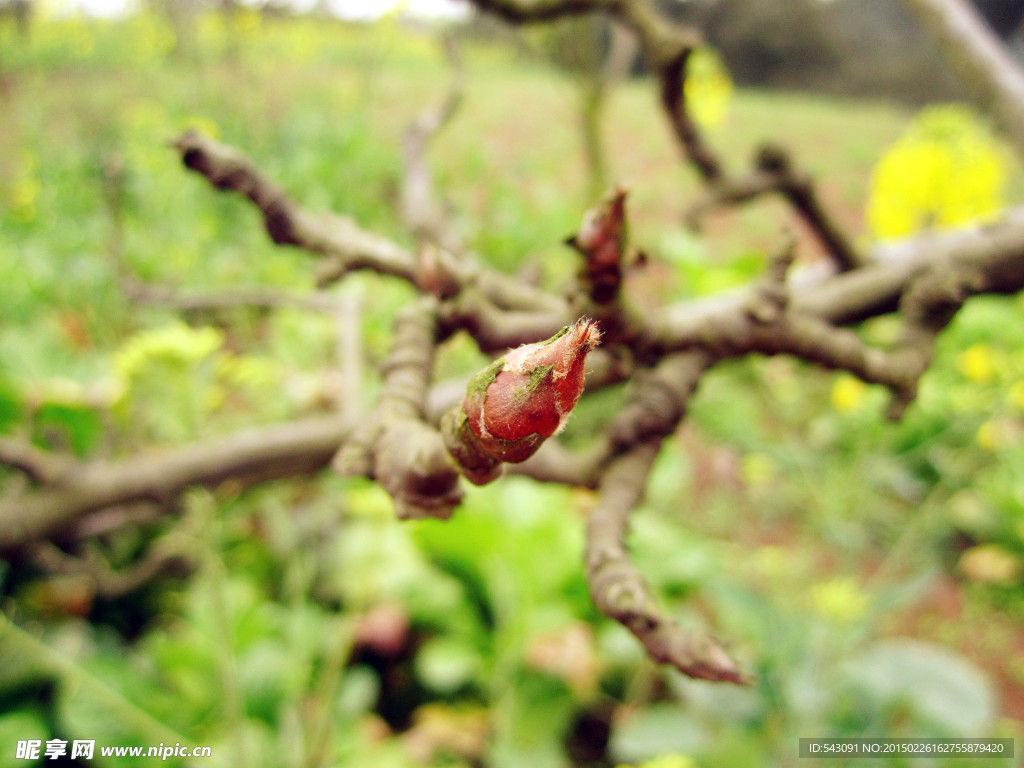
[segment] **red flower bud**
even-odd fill
[[[584,255],[589,271],[617,268],[622,262],[627,238],[625,216],[625,200],[627,192],[623,187],[616,187],[608,197],[597,206],[587,211],[577,234],[568,241]]]
[[[569,414],[582,393],[584,382],[584,363],[587,352],[599,343],[600,333],[594,321],[585,319],[565,328],[549,340],[516,348],[471,379],[463,405],[467,425],[482,451],[500,462],[522,462],[535,452],[543,440],[559,432],[566,424]]]

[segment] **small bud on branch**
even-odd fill
[[[578,232],[567,239],[566,243],[576,249],[584,258],[584,269],[581,275],[585,290],[595,304],[606,304],[613,301],[618,296],[622,281],[624,269],[641,262],[641,254],[628,247],[628,230],[625,212],[626,189],[620,186],[613,189],[605,199],[585,213]]]
[[[585,213],[579,231],[567,241],[585,256],[589,268],[594,271],[617,266],[621,263],[626,242],[625,201],[627,191],[622,187],[617,187],[599,204]]]

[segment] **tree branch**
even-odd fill
[[[421,112],[406,130],[402,140],[405,169],[402,183],[400,208],[403,221],[417,236],[421,243],[434,243],[453,253],[460,253],[462,249],[461,239],[446,223],[446,216],[442,204],[438,199],[433,173],[426,157],[429,143],[446,124],[452,119],[462,102],[465,89],[465,70],[455,38],[447,34],[443,39],[445,54],[453,69],[452,83],[442,102]]]
[[[732,180],[690,116],[684,93],[685,64],[700,35],[665,19],[652,0],[474,0],[478,6],[522,23],[593,11],[606,12],[635,30],[660,81],[662,103],[681,148],[719,199],[736,201],[769,191],[781,193],[822,242],[843,274],[806,282],[786,279],[792,250],[774,261],[763,281],[739,295],[633,314],[619,311],[622,247],[604,253],[587,249],[589,279],[571,300],[555,296],[423,243],[417,255],[337,214],[314,216],[302,210],[238,151],[190,132],[174,142],[185,163],[217,187],[245,194],[262,212],[271,239],[325,255],[320,281],[336,280],[354,269],[369,269],[405,279],[427,296],[399,314],[378,407],[355,430],[336,420],[313,435],[280,439],[269,460],[266,442],[240,465],[231,454],[241,437],[165,457],[75,468],[62,486],[33,491],[0,506],[0,551],[60,532],[84,514],[113,504],[170,499],[190,484],[214,484],[225,477],[280,477],[302,468],[314,472],[341,443],[334,464],[345,472],[374,477],[392,494],[399,516],[447,516],[459,499],[458,477],[441,436],[425,415],[435,345],[460,328],[468,330],[483,351],[496,351],[548,336],[573,319],[583,300],[595,308],[609,304],[608,380],[627,375],[637,380],[630,399],[586,452],[573,453],[552,441],[518,470],[540,479],[598,487],[600,501],[587,527],[587,576],[597,607],[632,630],[654,657],[698,678],[741,682],[743,676],[721,647],[702,634],[686,631],[660,613],[646,584],[629,560],[623,541],[663,438],[675,430],[704,372],[722,359],[754,353],[790,354],[892,387],[898,410],[910,402],[931,355],[931,344],[968,296],[981,292],[1008,293],[1024,289],[1024,220],[1010,219],[969,236],[918,239],[876,263],[863,260],[821,204],[808,177],[796,171],[785,151],[763,149],[752,177]],[[462,404],[462,421],[444,434],[471,435],[484,458],[474,465],[450,439],[447,446],[469,479],[486,483],[502,463],[523,460],[564,423],[560,397],[538,389],[555,362],[521,370],[508,362],[512,353],[476,376]],[[454,107],[452,97],[438,111],[424,114],[407,136],[406,216],[423,239],[432,238],[416,215],[428,213],[433,184],[425,160],[426,142]],[[895,349],[872,349],[844,326],[898,310],[905,330]],[[953,7],[938,0],[907,0],[925,5]],[[515,432],[495,435],[497,423]],[[515,409],[530,399],[527,416]],[[539,402],[557,410],[555,421]]]
[[[170,286],[151,284],[133,280],[125,283],[124,290],[128,298],[138,303],[169,308],[185,312],[198,312],[249,307],[264,308],[291,307],[323,312],[335,312],[338,308],[338,301],[320,292],[308,295],[285,292],[275,288],[258,286],[229,289],[218,291],[190,291]]]
[[[598,503],[588,522],[586,534],[586,554],[587,578],[592,598],[602,612],[621,623],[637,636],[654,660],[671,664],[687,675],[712,681],[747,682],[745,677],[723,649],[712,639],[698,632],[684,629],[661,613],[643,578],[630,561],[624,543],[627,534],[629,515],[641,499],[649,472],[660,448],[660,438],[636,446],[613,461],[601,476]]]
[[[473,0],[474,4],[479,8],[492,12],[508,21],[517,23],[549,21],[569,15],[578,15],[604,9],[609,9],[619,4],[619,0]]]
[[[611,14],[633,29],[640,39],[646,55],[652,68],[672,79],[663,90],[671,96],[678,91],[680,97],[686,57],[691,49],[701,43],[701,35],[693,28],[679,25],[666,18],[650,0],[471,0],[478,8],[494,13],[513,23],[529,23],[552,20],[560,17],[602,11]],[[675,106],[682,103],[682,98],[671,98],[670,114],[676,114]],[[675,126],[678,133],[686,131],[686,126]]]
[[[798,292],[792,291],[784,279],[793,253],[778,258],[763,283],[729,301],[686,310],[678,306],[662,315],[658,346],[665,348],[702,350],[715,361],[750,354],[788,354],[829,368],[846,370],[867,382],[887,385],[895,396],[889,416],[898,419],[917,393],[917,383],[930,362],[934,340],[967,298],[978,293],[1013,293],[1024,289],[1024,223],[1011,221],[988,229],[980,239],[951,238],[945,251],[937,240],[929,240],[906,254],[904,260],[880,263],[831,278],[818,286],[805,286]],[[891,351],[868,347],[858,335],[840,326],[899,309],[905,327],[901,338]]]
[[[169,503],[190,486],[215,486],[230,477],[245,488],[274,479],[311,474],[327,465],[331,457],[350,432],[350,427],[336,418],[318,417],[244,432],[184,447],[175,451],[117,461],[76,464],[73,469],[63,474],[59,485],[49,486],[0,501],[0,552],[9,552],[31,542],[57,536],[89,513],[122,504],[146,500]]]
[[[74,464],[73,460],[53,454],[38,448],[28,442],[8,437],[0,437],[0,465],[8,466],[23,473],[34,482],[45,485],[57,482],[65,475]]]
[[[963,0],[904,0],[905,5],[935,39],[946,58],[963,78],[973,99],[985,113],[991,115],[1004,134],[1014,145],[1019,156],[1024,157],[1024,70],[1008,51],[970,2]]]
[[[267,231],[275,243],[295,245],[326,257],[317,270],[318,282],[321,286],[340,279],[352,270],[365,269],[402,278],[424,291],[435,293],[445,298],[457,298],[463,290],[479,292],[488,301],[474,305],[484,317],[476,318],[472,310],[449,308],[446,315],[457,318],[456,327],[491,329],[494,336],[498,335],[494,328],[515,321],[512,312],[532,313],[539,310],[559,314],[546,327],[557,329],[572,319],[567,302],[546,292],[476,264],[464,263],[442,250],[435,248],[433,259],[425,261],[388,239],[361,229],[349,218],[330,213],[317,216],[306,212],[290,199],[238,150],[189,130],[173,142],[186,166],[204,175],[215,188],[237,191],[246,196],[263,212]],[[531,335],[530,341],[551,334],[542,332]],[[501,339],[493,343],[506,346],[512,345]]]
[[[861,266],[864,261],[821,202],[809,177],[794,170],[787,152],[777,147],[764,147],[758,159],[759,170],[751,177],[736,179],[729,176],[720,157],[706,140],[690,113],[684,90],[687,61],[692,50],[702,42],[701,34],[693,28],[679,25],[663,15],[650,0],[566,0],[547,2],[531,2],[527,0],[473,0],[478,7],[494,12],[515,23],[531,22],[591,11],[604,11],[624,22],[636,32],[652,67],[659,78],[662,106],[675,136],[686,157],[709,187],[707,195],[687,216],[693,221],[698,212],[722,203],[747,200],[768,191],[779,192],[813,232],[843,272]]]
[[[811,230],[841,271],[848,271],[863,265],[865,261],[820,201],[810,176],[795,169],[788,151],[777,145],[766,145],[759,151],[754,172],[742,177],[720,177],[707,187],[702,196],[686,213],[686,221],[693,227],[706,212],[719,207],[747,202],[767,193],[776,193],[782,196]]]
[[[482,291],[470,289],[443,303],[441,309],[441,319],[444,337],[461,328],[466,330],[477,342],[481,350],[488,353],[500,351],[548,337],[575,319],[574,315],[567,304],[556,310],[506,310],[499,307]]]
[[[661,439],[671,434],[683,418],[689,399],[696,389],[701,377],[713,362],[712,357],[699,350],[695,350],[666,355],[651,371],[638,377],[637,387],[631,400],[612,420],[607,431],[611,456],[625,453],[634,447],[654,439]]]
[[[601,468],[608,460],[609,452],[606,444],[602,441],[597,441],[584,452],[571,451],[556,439],[550,439],[543,444],[535,455],[520,463],[507,465],[506,470],[509,474],[523,475],[538,481],[577,486],[593,489],[597,487]]]
[[[35,540],[53,536],[91,512],[137,501],[169,501],[190,485],[214,485],[226,478],[239,477],[246,486],[269,479],[305,474],[321,469],[350,433],[349,427],[339,420],[319,419],[270,427],[180,449],[175,452],[113,462],[68,465],[59,472],[46,464],[52,458],[33,448],[6,439],[0,443],[7,463],[33,470],[37,480],[48,484],[60,476],[60,485],[43,487],[0,502],[0,550],[10,550]],[[849,325],[877,315],[894,312],[915,281],[950,272],[970,276],[970,293],[1016,293],[1024,288],[1024,212],[1012,212],[1004,222],[982,229],[943,236],[930,236],[877,250],[875,264],[801,289],[790,301],[790,310],[835,325]],[[750,334],[751,322],[746,310],[750,294],[675,305],[655,314],[645,344],[665,351],[710,349],[721,355],[721,341]],[[628,407],[610,430],[617,445],[627,446],[662,429],[651,429],[643,418],[628,416],[635,406]],[[591,484],[591,469],[573,470],[584,484]],[[729,329],[735,322],[742,322],[746,330]],[[683,365],[682,359],[665,365]],[[735,347],[754,349],[756,344]]]
[[[398,516],[403,519],[429,517],[447,519],[463,497],[458,484],[459,473],[440,433],[424,420],[436,344],[437,302],[433,297],[425,297],[402,312],[396,320],[394,342],[384,369],[384,382],[377,407],[336,455],[332,463],[335,470],[345,475],[365,475],[377,480],[394,499]]]
[[[659,69],[660,90],[662,106],[669,120],[678,142],[705,182],[714,183],[723,178],[725,174],[723,164],[709,144],[704,139],[696,123],[690,115],[684,91],[686,64],[692,49],[687,47],[676,58],[665,63]]]
[[[235,191],[248,197],[263,213],[267,231],[274,243],[294,245],[327,257],[328,262],[321,274],[321,280],[337,279],[352,270],[367,269],[396,276],[415,284],[417,278],[416,259],[411,253],[389,240],[361,229],[349,218],[330,213],[314,215],[303,210],[279,188],[263,175],[247,157],[237,150],[190,130],[172,142],[172,146],[178,151],[185,166],[203,175],[218,189]]]
[[[793,280],[798,286],[790,300],[790,309],[834,325],[853,325],[869,318],[897,311],[903,293],[912,281],[925,271],[948,269],[970,271],[978,275],[977,293],[1011,294],[1024,290],[1024,214],[1023,210],[1009,213],[1004,221],[981,229],[942,236],[926,236],[874,249],[869,265],[850,272],[805,283]],[[690,349],[716,343],[716,339],[743,339],[750,322],[744,310],[752,293],[748,290],[699,301],[688,301],[668,306],[654,315],[650,328],[652,346],[665,349]]]

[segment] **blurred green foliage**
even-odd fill
[[[629,543],[667,612],[686,625],[717,628],[758,680],[746,689],[689,681],[648,661],[628,631],[596,615],[583,578],[582,531],[592,494],[510,478],[470,492],[452,521],[397,522],[387,495],[373,484],[328,477],[273,483],[241,495],[231,486],[188,494],[180,514],[97,538],[95,554],[121,567],[159,545],[190,553],[195,571],[188,579],[166,578],[127,596],[104,597],[86,575],[44,575],[25,564],[0,564],[0,765],[12,764],[17,739],[90,738],[101,744],[211,744],[214,766],[635,766],[645,768],[793,765],[799,736],[1024,735],[1008,704],[1024,687],[1024,667],[1018,662],[1024,553],[1024,333],[1020,298],[972,300],[943,337],[919,399],[899,425],[884,422],[884,391],[786,359],[741,361],[714,371],[694,400],[690,423],[660,456]],[[264,18],[245,10],[233,16],[200,16],[186,56],[163,18],[143,13],[119,22],[76,17],[38,22],[27,41],[2,28],[7,89],[0,98],[0,431],[86,457],[121,455],[313,411],[337,396],[338,339],[354,335],[374,363],[388,348],[393,317],[412,291],[383,278],[361,274],[334,290],[359,307],[354,328],[323,312],[239,310],[181,320],[169,310],[131,303],[118,284],[124,271],[156,283],[210,291],[241,285],[311,290],[310,264],[300,253],[267,243],[256,211],[182,170],[164,141],[191,125],[242,148],[304,205],[351,214],[365,226],[409,244],[395,212],[401,132],[417,111],[443,95],[449,74],[433,41],[390,18],[368,27],[312,19]],[[432,147],[431,159],[468,244],[504,270],[532,268],[553,285],[576,269],[562,242],[590,201],[573,115],[573,81],[540,63],[469,40],[466,105]],[[609,165],[631,182],[631,230],[651,254],[651,266],[629,279],[643,302],[701,295],[739,286],[758,274],[777,239],[777,210],[746,209],[728,226],[702,237],[681,233],[677,207],[693,183],[679,168],[649,83],[617,86],[607,116]],[[832,201],[857,217],[871,168],[905,122],[891,107],[738,92],[715,138],[740,153],[777,133],[799,145]],[[565,437],[585,442],[623,401],[624,392],[612,389],[582,403]],[[460,336],[440,354],[443,376],[466,376],[484,359]],[[898,329],[883,317],[862,330],[875,344],[891,343]],[[371,371],[345,395],[368,407],[378,382]],[[959,595],[957,613],[929,609],[947,587]],[[707,87],[718,99],[725,80],[711,67]]]

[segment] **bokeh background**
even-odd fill
[[[1020,297],[972,299],[943,336],[918,400],[900,423],[886,422],[883,390],[782,357],[722,365],[703,381],[686,424],[660,455],[629,544],[666,610],[685,624],[712,629],[758,678],[749,688],[696,682],[653,664],[626,630],[595,613],[583,578],[582,531],[592,494],[512,477],[470,492],[452,521],[396,522],[388,495],[371,483],[325,475],[268,484],[243,493],[231,485],[189,492],[171,514],[150,515],[96,536],[83,558],[118,573],[153,551],[178,554],[181,571],[118,585],[21,561],[0,562],[0,766],[14,765],[17,740],[89,738],[100,744],[211,744],[210,766],[642,766],[657,768],[794,765],[799,736],[1012,736],[1024,745],[1024,322]],[[242,149],[308,209],[339,211],[406,245],[414,241],[400,218],[401,136],[420,111],[443,100],[454,75],[439,39],[453,36],[463,58],[464,101],[428,150],[452,228],[493,266],[557,285],[577,268],[563,241],[605,185],[627,183],[631,238],[649,257],[629,285],[646,302],[672,301],[739,287],[762,273],[788,215],[780,201],[715,213],[695,232],[682,219],[699,186],[681,160],[639,60],[594,85],[609,31],[588,19],[518,31],[458,7],[455,20],[393,11],[362,20],[339,17],[343,4],[153,2],[109,8],[40,1],[0,3],[0,431],[84,458],[118,458],[310,413],[369,409],[395,314],[413,292],[384,277],[359,273],[329,291],[331,300],[280,307],[177,310],[136,289],[154,284],[179,297],[251,286],[309,299],[314,290],[311,261],[299,251],[271,245],[253,208],[184,171],[166,141],[190,126]],[[703,24],[714,46],[687,81],[711,139],[737,169],[765,139],[790,145],[859,244],[992,220],[1024,193],[1020,164],[993,135],[896,2],[723,0],[675,5],[680,18]],[[583,402],[565,437],[583,446],[624,400],[612,387]],[[459,337],[444,347],[437,377],[467,376],[488,361]],[[1009,43],[1019,47],[1019,17],[996,2],[986,9]],[[885,317],[863,327],[864,336],[884,344],[898,329]],[[16,493],[24,479],[0,467],[0,493]],[[957,761],[895,760],[884,765],[955,765]],[[814,241],[802,236],[800,259],[818,258]],[[89,765],[134,765],[98,755]]]

